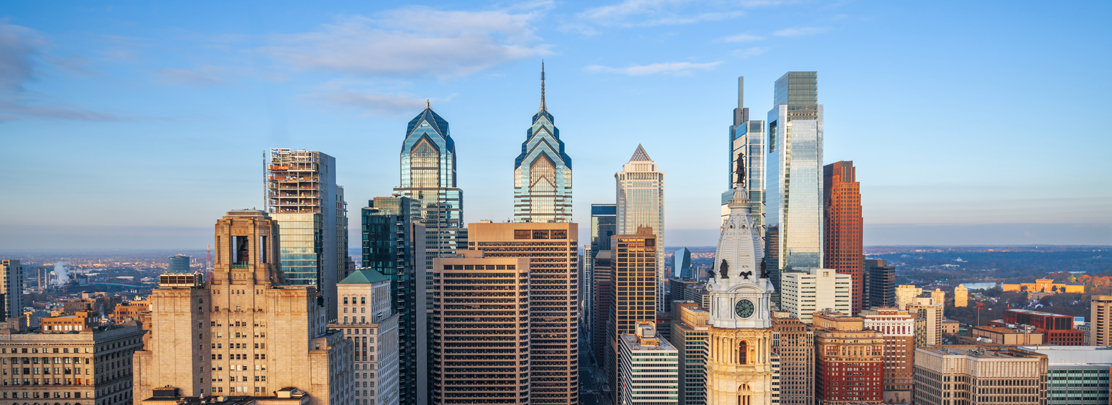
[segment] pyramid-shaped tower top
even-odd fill
[[[448,122],[431,109],[431,104],[427,99],[425,108],[407,124],[407,136],[413,133],[416,128],[420,125],[422,121],[427,122],[434,131],[442,137],[449,138],[449,127]]]
[[[639,144],[633,155],[630,160],[630,162],[639,161],[643,161],[652,162],[652,160],[644,149],[641,144]]]

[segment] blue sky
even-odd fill
[[[629,0],[605,2],[445,3],[371,2],[5,2],[0,9],[0,242],[4,248],[199,248],[210,241],[213,223],[228,209],[262,207],[262,153],[271,146],[319,150],[337,157],[339,183],[345,186],[353,229],[358,229],[358,211],[370,197],[387,195],[398,182],[398,155],[406,124],[428,100],[449,123],[457,146],[459,186],[465,190],[465,221],[506,220],[512,215],[512,165],[539,101],[539,64],[547,63],[547,103],[573,160],[576,221],[587,224],[590,204],[614,202],[614,176],[640,143],[667,174],[667,245],[710,245],[716,240],[719,196],[726,185],[725,143],[736,98],[736,76],[746,76],[746,105],[757,118],[771,109],[773,82],[788,70],[819,71],[819,100],[825,107],[825,161],[854,160],[863,196],[866,244],[1112,244],[1112,142],[1103,119],[1109,117],[1112,82],[1107,72],[1112,52],[1109,3],[996,2],[738,1]]]

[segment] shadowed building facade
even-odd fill
[[[773,350],[778,354],[780,361],[780,404],[787,405],[812,405],[816,403],[814,394],[815,382],[815,358],[814,331],[812,327],[793,317],[787,312],[774,312],[772,320],[773,336]]]
[[[586,321],[588,338],[592,342],[597,340],[605,342],[605,322],[609,315],[609,304],[600,304],[596,301],[609,299],[609,290],[602,292],[596,291],[596,283],[600,280],[609,282],[609,272],[599,276],[595,274],[595,259],[600,252],[610,250],[610,238],[615,234],[617,208],[615,204],[591,204],[591,234],[589,244],[584,245],[584,284],[580,285],[581,289],[586,290],[584,294],[587,302]],[[597,361],[601,365],[604,357],[601,351],[592,349]],[[594,328],[595,324],[602,324],[603,328]],[[609,265],[609,254],[605,261]],[[599,332],[597,337],[595,331]]]
[[[554,125],[554,118],[548,111],[545,103],[544,80],[544,72],[542,63],[542,88],[540,109],[533,117],[532,125],[527,132],[527,139],[522,145],[522,153],[515,159],[514,178],[514,222],[572,222],[572,159],[565,153],[563,141],[559,138],[559,131]]]
[[[862,230],[863,223],[861,203],[860,186],[855,177],[855,168],[852,161],[840,161],[824,166],[824,235],[825,239],[824,268],[836,269],[837,273],[850,275],[852,282],[852,315],[856,315],[864,308],[865,294],[863,268],[864,264]]]
[[[620,373],[621,340],[623,335],[633,334],[638,324],[644,321],[656,325],[657,303],[656,295],[658,252],[656,238],[651,228],[640,228],[636,234],[616,235],[611,238],[612,271],[611,276],[611,304],[609,309],[610,315],[607,324],[607,340],[609,347],[606,353],[607,372],[614,396],[614,403],[617,404],[628,399],[620,396],[624,394],[618,385],[621,379]]]
[[[530,404],[577,404],[579,400],[578,359],[577,296],[578,226],[573,223],[483,223],[469,223],[468,249],[482,251],[484,258],[530,258],[529,281],[529,310]]]

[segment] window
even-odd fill
[[[739,343],[738,356],[738,364],[743,365],[747,364],[747,342],[743,341]]]

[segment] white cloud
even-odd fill
[[[795,28],[784,29],[773,32],[773,35],[784,37],[794,37],[818,34],[826,32],[830,30],[830,27],[799,27]]]
[[[732,42],[730,43],[739,42],[751,42],[760,41],[765,38],[759,36],[748,34],[739,34],[722,39],[726,42]]]
[[[395,116],[403,114],[411,114],[415,111],[419,111],[424,107],[426,102],[440,102],[449,101],[452,97],[428,99],[401,95],[370,94],[346,90],[327,92],[309,94],[306,97],[326,102],[330,104],[345,108],[357,110],[364,116],[386,115]]]
[[[536,8],[526,12],[495,11],[442,11],[424,7],[409,7],[379,14],[374,18],[351,16],[339,18],[336,23],[324,25],[318,31],[276,37],[276,44],[261,48],[262,52],[301,68],[326,70],[362,76],[427,76],[446,78],[466,76],[514,60],[549,54],[549,46],[542,43],[535,34],[533,26],[543,11]],[[539,2],[535,7],[543,7],[550,3]]]
[[[598,65],[589,65],[583,69],[590,72],[618,73],[633,76],[638,76],[658,74],[683,75],[687,75],[696,70],[707,70],[712,69],[723,62],[720,61],[704,63],[678,62],[659,63],[646,65],[636,65],[624,68],[617,68]]]
[[[740,49],[733,52],[733,55],[739,57],[746,58],[760,55],[766,52],[770,48],[766,47],[753,47],[745,49]]]
[[[697,12],[697,10],[687,10],[688,6],[697,6],[692,8],[706,9],[699,1],[689,0],[625,0],[620,3],[586,9],[576,15],[577,22],[562,26],[561,29],[578,31],[587,34],[594,34],[594,29],[590,26],[633,27],[641,27],[690,24],[706,21],[718,21],[738,17],[744,15],[743,11],[725,9],[713,12]]]

